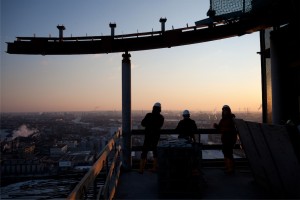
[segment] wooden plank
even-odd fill
[[[267,180],[268,180],[264,171],[264,169],[261,162],[260,163],[261,158],[259,150],[257,145],[246,123],[241,119],[235,119],[235,122],[239,133],[239,137],[244,150],[247,157],[254,176],[257,182],[264,187],[264,188],[269,189],[269,184]]]
[[[266,181],[268,184],[273,193],[275,192],[276,194],[281,195],[282,193],[283,183],[279,175],[279,173],[275,165],[274,164],[274,159],[272,154],[269,148],[268,147],[267,142],[264,137],[262,129],[261,124],[252,122],[246,122],[247,125],[251,133],[254,142],[256,147],[259,154],[259,160],[254,161],[256,162],[260,162],[263,171],[265,175]]]
[[[274,166],[276,166],[278,170],[278,174],[283,182],[283,188],[287,195],[295,196],[300,197],[300,165],[293,149],[286,127],[277,125],[268,125],[264,124],[262,127],[265,139],[272,155],[274,159]]]
[[[300,165],[294,151],[287,131],[284,126],[263,124],[252,122],[246,122],[240,119],[236,119],[236,123],[241,141],[242,144],[256,180],[265,187],[270,189],[273,194],[280,195],[280,197],[295,198],[300,198]]]

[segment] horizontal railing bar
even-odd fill
[[[204,150],[221,150],[222,148],[222,144],[202,144],[201,149]],[[132,146],[131,150],[134,151],[142,151],[142,146]],[[240,144],[236,144],[234,147],[234,149],[241,149],[240,146]]]
[[[196,135],[197,134],[219,134],[217,130],[215,129],[197,129]],[[160,132],[161,135],[170,135],[175,134],[173,135],[179,134],[174,130],[176,129],[162,129]],[[131,131],[131,134],[134,135],[145,135],[145,130],[143,129],[135,129]]]

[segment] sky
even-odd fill
[[[167,17],[166,30],[194,25],[195,21],[207,18],[206,13],[209,8],[209,0],[154,0],[148,1],[130,0],[1,0],[0,2],[1,12],[1,112],[49,112],[72,111],[122,110],[121,76],[122,53],[78,55],[22,55],[6,54],[7,42],[13,42],[17,36],[58,37],[57,24],[65,26],[64,36],[79,36],[110,35],[109,22],[116,22],[115,35],[140,32],[159,31],[161,27],[159,21],[161,17]],[[150,110],[155,102],[160,102],[163,110],[177,110],[206,111],[221,110],[223,104],[229,104],[233,111],[258,111],[261,104],[261,81],[259,47],[259,32],[238,37],[177,47],[131,52],[131,76],[132,110]]]

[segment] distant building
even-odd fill
[[[55,156],[53,157],[57,156],[60,156],[66,153],[68,149],[68,146],[65,144],[58,144],[56,145],[51,148],[50,149],[50,156]]]
[[[60,158],[59,163],[59,170],[63,171],[68,170],[77,169],[81,167],[79,166],[92,166],[94,162],[94,155],[90,152],[92,151],[82,151],[74,153],[69,153]]]
[[[41,160],[36,159],[32,160],[24,159],[16,159],[10,158],[1,161],[1,177],[9,176],[24,175],[32,175],[43,174],[47,172],[47,166],[43,163],[39,161]]]

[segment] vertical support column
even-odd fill
[[[280,50],[280,46],[278,43],[277,38],[271,35],[270,40],[270,45],[271,63],[271,67],[272,97],[272,120],[273,124],[280,124],[283,116],[282,99],[282,91],[281,84],[282,86],[281,77],[281,61]]]
[[[130,57],[131,55],[127,52],[126,52],[121,56],[123,57],[122,64],[122,139],[123,165],[125,169],[126,170],[130,170],[132,166],[131,151],[132,146],[131,137],[131,131],[132,127],[131,122],[131,64]]]
[[[262,96],[262,121],[263,123],[267,123],[267,111],[268,113],[267,106],[267,90],[266,65],[266,58],[265,54],[266,49],[265,40],[265,30],[261,30],[263,31],[260,31],[260,47],[261,65],[261,78]]]

